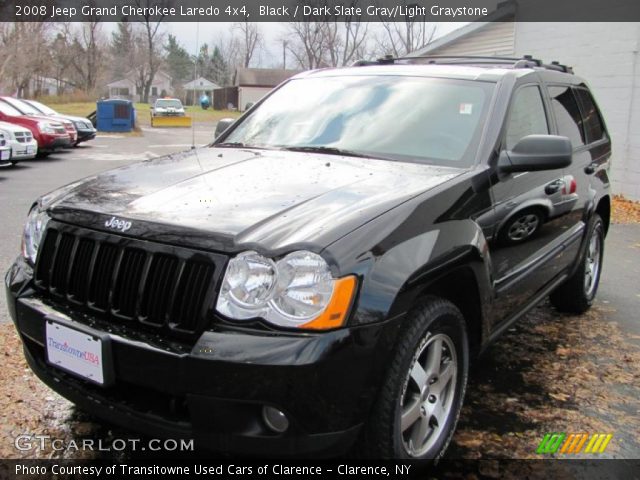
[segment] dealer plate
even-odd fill
[[[101,385],[105,384],[105,378],[103,360],[103,347],[101,339],[80,331],[62,325],[50,320],[46,320],[46,344],[47,360],[50,364],[76,375],[85,378]]]
[[[0,151],[0,160],[9,160],[10,158],[10,151],[8,150],[2,150],[4,151]]]

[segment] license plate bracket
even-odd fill
[[[114,378],[110,337],[69,325],[56,319],[49,318],[45,319],[45,346],[47,363],[78,377],[104,387],[113,384]]]

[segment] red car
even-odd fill
[[[8,104],[18,111],[23,115],[42,117],[46,119],[50,119],[52,118],[57,122],[62,124],[69,135],[71,139],[71,147],[77,143],[78,133],[73,123],[65,117],[59,115],[53,116],[45,115],[33,107],[33,106],[12,97],[0,97],[0,100]]]
[[[70,134],[62,123],[49,117],[30,115],[25,115],[6,102],[0,101],[0,120],[15,124],[20,125],[30,130],[38,144],[38,156],[45,156],[54,151],[63,148],[68,148],[73,145]]]

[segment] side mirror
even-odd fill
[[[570,140],[566,137],[551,135],[530,135],[523,138],[509,151],[505,151],[501,152],[498,162],[498,167],[500,171],[506,173],[551,170],[568,167],[571,163],[572,159],[572,146]]]
[[[230,127],[235,121],[235,119],[231,118],[224,118],[220,120],[219,120],[216,126],[215,133],[215,137],[216,139]]]

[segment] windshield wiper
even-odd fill
[[[241,142],[224,142],[216,144],[212,145],[216,147],[225,147],[223,148],[230,147],[228,148],[237,147],[246,147],[248,146]]]
[[[334,147],[320,146],[288,146],[281,149],[291,151],[307,152],[327,154],[366,158],[369,158],[369,156],[355,151],[347,150]]]

